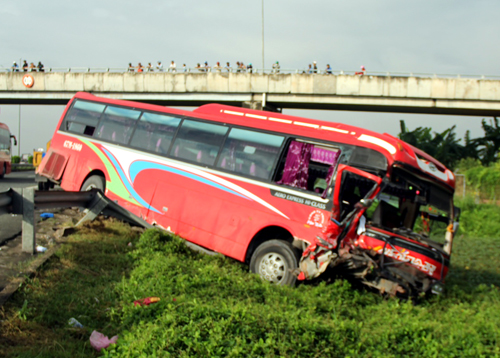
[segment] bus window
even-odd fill
[[[193,162],[197,162],[204,165],[213,165],[228,129],[224,126],[189,120],[184,120],[178,133],[171,151],[171,156]]]
[[[299,140],[292,140],[288,148],[287,154],[280,166],[281,177],[276,183],[321,194],[324,193],[332,176],[341,151],[337,148],[310,143]]]
[[[218,162],[217,167],[241,174],[253,176],[264,179],[268,179],[274,168],[274,165],[285,137],[235,128],[233,128],[230,133],[226,141]]]
[[[10,147],[11,139],[9,131],[2,128],[0,128],[0,150],[6,151],[10,150]]]
[[[140,111],[117,107],[108,106],[105,111],[102,119],[99,125],[99,128],[96,135],[98,138],[122,144],[128,143],[134,126],[141,113]]]
[[[169,148],[173,137],[181,119],[174,117],[152,113],[144,112],[140,119],[140,120],[132,137],[131,146],[153,152],[164,154],[168,153]]]
[[[78,100],[74,104],[67,115],[64,124],[64,129],[71,132],[92,136],[99,121],[99,119],[106,106],[102,104]]]

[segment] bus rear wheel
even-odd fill
[[[88,191],[94,189],[100,189],[104,194],[105,188],[105,178],[99,175],[93,175],[86,179],[82,186],[80,191]]]
[[[259,274],[261,278],[274,284],[281,285],[286,285],[293,286],[296,281],[296,277],[293,271],[298,267],[298,263],[297,256],[291,244],[285,241],[277,240],[273,239],[265,242],[258,246],[252,255],[250,262],[250,270],[255,273]]]

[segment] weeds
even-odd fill
[[[128,227],[115,221],[99,221],[76,233],[36,277],[29,281],[0,314],[0,355],[12,357],[168,357],[217,356],[240,357],[321,357],[326,356],[359,357],[441,356],[459,357],[500,356],[500,295],[499,248],[496,239],[457,237],[446,292],[441,296],[431,297],[417,305],[355,288],[344,279],[300,285],[295,288],[273,286],[248,273],[248,266],[221,256],[205,256],[189,250],[180,239],[156,230],[149,230],[137,239]],[[119,334],[118,343],[98,354],[89,347],[88,339],[93,328],[109,336]],[[133,306],[133,300],[158,295],[162,300],[149,306]],[[72,317],[80,321],[86,328],[78,329],[67,326],[67,320]]]

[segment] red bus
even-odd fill
[[[9,174],[11,171],[11,139],[14,139],[14,145],[17,145],[17,141],[14,135],[11,135],[9,128],[6,124],[0,122],[0,179],[2,179],[5,174]]]
[[[384,292],[409,295],[440,290],[448,270],[453,237],[456,230],[458,213],[453,204],[455,180],[453,173],[429,155],[388,134],[380,134],[352,126],[216,104],[203,105],[192,112],[141,103],[102,98],[86,93],[77,93],[67,105],[52,139],[52,143],[37,172],[42,188],[57,182],[64,190],[74,191],[98,188],[124,208],[153,224],[207,249],[215,251],[248,264],[251,270],[270,282],[288,284],[317,277],[329,267]]]

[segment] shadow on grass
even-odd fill
[[[132,258],[127,253],[133,249],[126,244],[137,239],[138,234],[128,226],[113,220],[100,221],[98,220],[77,231],[39,271],[35,277],[27,281],[5,306],[0,310],[0,356],[13,357],[87,357],[100,355],[89,345],[89,336],[94,329],[109,336],[116,334],[118,323],[110,320],[110,311],[115,310],[119,297],[115,288],[129,272],[132,267]],[[68,321],[71,317],[77,320],[85,327],[80,329],[69,326]]]

